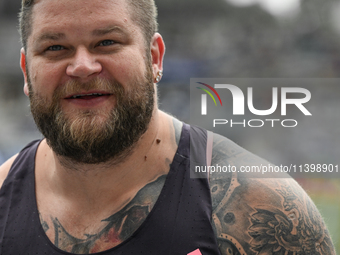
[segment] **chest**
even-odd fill
[[[33,175],[10,182],[2,191],[6,194],[0,194],[0,206],[1,210],[0,219],[0,254],[49,254],[53,255],[68,254],[64,251],[74,254],[88,254],[103,251],[102,255],[141,254],[181,254],[185,255],[197,249],[203,254],[218,254],[216,239],[211,224],[211,207],[209,188],[208,184],[205,180],[191,179],[188,170],[189,162],[183,157],[177,156],[172,165],[172,169],[167,176],[160,177],[155,183],[144,186],[127,205],[118,212],[94,219],[98,224],[87,226],[84,222],[74,219],[69,222],[65,214],[46,213],[42,209],[40,216],[35,203]],[[78,224],[83,226],[73,226]],[[78,215],[82,215],[80,211]]]
[[[64,251],[80,254],[86,254],[104,251],[115,247],[123,242],[133,235],[136,231],[145,221],[154,207],[164,185],[166,179],[166,175],[164,175],[140,189],[132,199],[121,209],[111,214],[109,210],[104,214],[101,209],[92,208],[91,213],[85,213],[80,210],[54,209],[43,207],[39,213],[40,217],[40,223],[46,235],[56,247]]]

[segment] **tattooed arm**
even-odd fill
[[[316,207],[308,196],[298,184],[291,177],[281,175],[280,178],[270,178],[256,175],[250,176],[236,172],[234,173],[218,173],[211,174],[210,179],[213,209],[213,222],[220,249],[222,255],[231,254],[251,255],[262,254],[293,255],[321,255],[336,254],[331,239],[324,223]],[[270,164],[246,151],[227,139],[215,134],[212,165],[227,166],[235,166],[238,170],[242,166]]]

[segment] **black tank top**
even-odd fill
[[[209,184],[207,178],[190,178],[189,164],[190,160],[190,133],[192,142],[191,151],[201,156],[202,164],[206,164],[205,160],[206,140],[207,136],[206,131],[184,124],[178,148],[172,163],[163,188],[155,205],[143,223],[132,236],[119,245],[109,250],[95,254],[108,255],[150,254],[155,255],[185,255],[190,254],[215,255],[219,254],[217,242],[212,226],[211,219],[212,211]],[[71,253],[65,252],[54,246],[45,233],[40,222],[35,193],[35,154],[40,141],[36,141],[31,143],[21,151],[13,164],[9,173],[0,191],[0,255],[66,255]]]

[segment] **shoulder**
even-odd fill
[[[233,167],[234,173],[237,168],[237,172],[247,174],[248,177],[251,173],[255,174],[264,171],[260,171],[267,166],[272,165],[267,161],[246,150],[227,138],[220,135],[214,133],[213,140],[212,165],[216,164]],[[260,176],[259,174],[254,176]]]
[[[3,183],[7,177],[8,174],[14,162],[18,156],[26,150],[30,149],[31,147],[35,145],[39,145],[42,140],[34,140],[25,146],[20,152],[13,156],[0,166],[0,188],[2,187]],[[35,146],[34,149],[36,148]],[[35,151],[34,152],[35,154]]]
[[[287,171],[289,171],[281,166],[276,166],[264,159],[246,150],[227,138],[217,134],[214,134],[213,139],[213,143],[212,158],[211,165],[223,170],[218,173],[214,175],[218,178],[225,178],[231,174],[237,174],[238,178],[259,178],[263,179],[276,178],[291,178]]]
[[[314,204],[305,192],[294,179],[285,174],[272,178],[268,175],[260,173],[251,174],[240,172],[241,167],[250,166],[261,167],[270,165],[268,162],[254,155],[222,136],[215,135],[212,161],[212,165],[229,166],[236,166],[236,171],[214,173],[210,174],[210,184],[212,197],[213,221],[215,230],[222,255],[229,254],[335,254],[333,246],[328,232],[322,218]]]
[[[1,189],[2,185],[8,174],[10,169],[18,154],[15,155],[9,159],[3,164],[0,167],[0,187]]]

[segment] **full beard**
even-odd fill
[[[122,161],[130,154],[140,137],[146,132],[152,116],[154,105],[154,92],[152,71],[148,70],[143,81],[135,81],[134,84],[130,84],[131,88],[130,92],[125,92],[124,87],[116,81],[111,81],[101,78],[96,78],[87,83],[82,83],[73,80],[57,88],[53,96],[52,102],[48,105],[48,101],[33,91],[29,80],[31,111],[37,126],[46,139],[48,144],[56,154],[69,163],[97,164],[106,162],[117,163]],[[81,91],[94,90],[103,90],[108,92],[116,97],[116,105],[110,110],[106,112],[95,110],[76,110],[67,114],[63,111],[60,102],[67,95]]]

